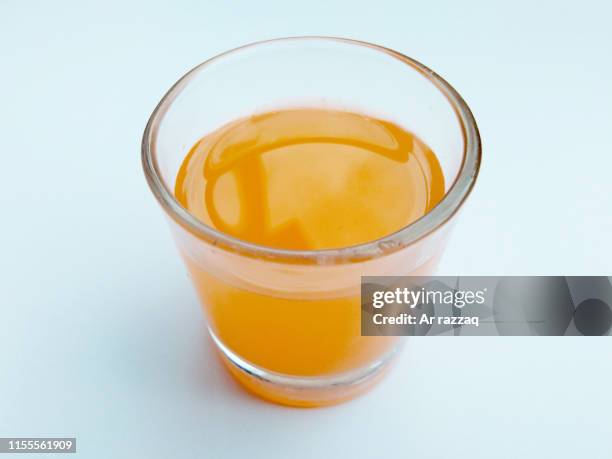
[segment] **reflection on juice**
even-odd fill
[[[303,250],[339,248],[375,240],[398,230],[421,217],[440,201],[444,193],[444,179],[436,156],[422,141],[393,123],[355,113],[312,109],[294,109],[266,113],[233,122],[199,140],[187,155],[177,176],[175,194],[183,206],[204,223],[245,241],[276,248]],[[186,258],[196,287],[205,307],[211,329],[226,347],[247,361],[262,368],[287,375],[308,376],[335,374],[363,367],[379,358],[393,347],[396,337],[360,337],[360,306],[358,292],[349,296],[311,297],[306,294],[289,296],[243,288],[217,276]]]

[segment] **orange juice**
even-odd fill
[[[176,179],[175,194],[180,203],[202,222],[236,238],[267,247],[296,250],[317,250],[347,247],[375,240],[395,232],[423,216],[443,198],[445,187],[441,167],[433,151],[417,137],[394,123],[357,113],[319,109],[291,109],[265,113],[236,120],[203,137],[193,146],[184,160]],[[315,376],[341,373],[362,367],[392,349],[396,337],[360,337],[360,304],[358,295],[311,299],[299,299],[239,288],[196,266],[188,259],[188,265],[214,334],[227,348],[250,363],[270,371],[293,376]]]

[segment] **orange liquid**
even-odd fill
[[[294,109],[266,113],[237,120],[204,137],[193,146],[183,163],[176,179],[175,194],[183,206],[204,223],[245,241],[276,248],[312,250],[345,247],[375,240],[399,230],[427,213],[444,195],[444,178],[435,153],[413,134],[390,122],[354,113],[317,109]],[[232,351],[248,361],[265,369],[289,375],[312,376],[338,373],[362,367],[375,360],[390,349],[396,341],[393,337],[360,337],[360,305],[358,296],[324,299],[295,299],[241,289],[210,274],[187,259],[187,263],[206,310],[210,326],[218,338]]]

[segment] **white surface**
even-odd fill
[[[334,2],[301,2],[172,2],[174,7],[153,2],[2,2],[0,6],[0,148],[0,201],[2,221],[0,244],[0,436],[77,436],[79,457],[283,457],[540,458],[610,458],[612,387],[612,341],[608,338],[472,338],[425,338],[413,340],[393,373],[371,393],[346,405],[321,410],[295,410],[263,403],[240,392],[213,358],[199,308],[160,211],[146,186],[140,167],[140,137],[148,116],[167,88],[185,71],[209,56],[250,41],[286,35],[321,34],[353,37],[389,46],[421,60],[447,78],[465,97],[479,122],[485,150],[480,180],[459,221],[440,274],[612,274],[612,180],[611,8],[604,2],[510,2],[505,7],[494,2]]]

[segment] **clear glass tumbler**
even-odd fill
[[[399,337],[367,337],[360,334],[360,277],[368,275],[431,275],[441,254],[454,217],[474,185],[481,159],[481,146],[476,123],[466,103],[448,83],[422,64],[390,49],[354,40],[319,37],[299,37],[266,41],[234,49],[206,61],[191,70],[167,92],[149,119],[142,142],[142,162],[149,185],[167,215],[175,238],[202,303],[210,333],[222,359],[233,376],[248,390],[268,400],[295,406],[320,406],[347,400],[369,388],[384,373],[403,342]],[[423,217],[393,234],[356,246],[314,251],[273,249],[240,240],[200,222],[177,202],[173,193],[177,172],[190,147],[204,135],[237,118],[276,109],[296,107],[332,108],[360,112],[393,121],[420,137],[438,156],[446,181],[446,194],[439,204]]]

